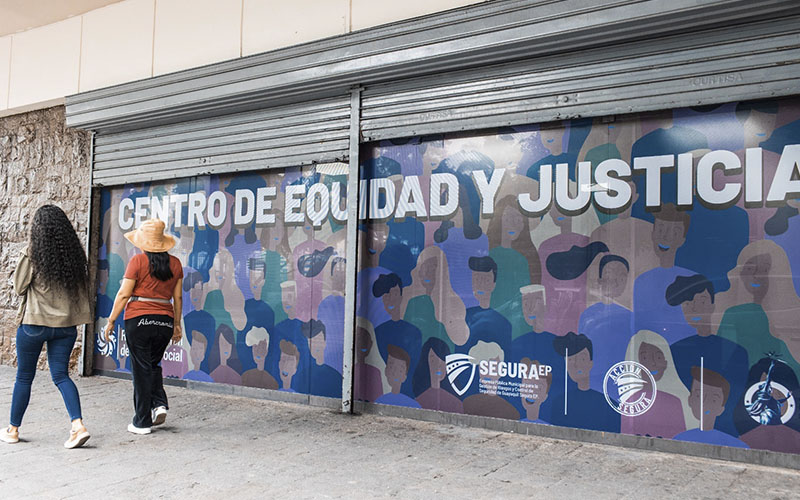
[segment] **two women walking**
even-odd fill
[[[90,435],[83,422],[78,391],[68,374],[69,359],[77,337],[77,325],[91,323],[89,283],[86,254],[70,221],[61,209],[52,205],[44,205],[34,215],[28,247],[21,254],[14,276],[14,287],[22,299],[18,319],[16,342],[18,365],[11,406],[10,425],[0,432],[0,442],[19,443],[19,430],[30,399],[31,388],[41,350],[46,343],[48,362],[53,382],[61,392],[71,423],[69,437],[63,446],[76,449],[86,443]],[[175,245],[175,238],[164,233],[165,225],[161,220],[147,220],[140,227],[124,236],[143,252],[133,257],[128,264],[107,325],[102,335],[107,342],[113,331],[115,322],[124,309],[125,333],[131,357],[135,414],[127,430],[137,434],[150,434],[151,426],[165,423],[168,406],[167,397],[163,387],[160,361],[171,340],[177,342],[181,337],[182,283],[183,273],[180,261],[166,252]]]

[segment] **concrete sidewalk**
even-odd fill
[[[124,431],[132,415],[132,390],[130,381],[97,377],[78,379],[86,425],[93,436],[83,449],[67,450],[61,446],[68,433],[68,420],[61,398],[46,372],[38,372],[20,436],[23,441],[14,445],[0,444],[0,498],[78,498],[82,497],[147,498],[588,498],[800,498],[800,475],[797,471],[512,434],[371,415],[345,416],[327,409],[205,393],[167,386],[171,407],[167,423],[147,436],[135,436]],[[15,370],[0,365],[0,420],[7,423]]]

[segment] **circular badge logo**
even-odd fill
[[[791,393],[784,385],[770,381],[771,391],[765,391],[765,386],[768,382],[759,382],[752,385],[746,392],[744,398],[745,407],[753,420],[764,425],[777,425],[779,420],[781,424],[785,424],[793,417],[796,407],[796,403],[794,397]]]
[[[639,363],[632,361],[622,361],[612,366],[607,372],[604,379],[604,391],[607,402],[613,409],[622,415],[631,417],[641,415],[648,411],[655,402],[657,391],[655,379],[647,368]]]

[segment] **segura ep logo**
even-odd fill
[[[447,376],[452,388],[458,396],[463,396],[474,382],[476,370],[484,377],[495,379],[493,387],[481,387],[493,391],[501,390],[508,391],[514,391],[514,395],[518,397],[521,382],[508,381],[500,382],[501,378],[526,380],[531,379],[539,380],[539,378],[548,376],[552,372],[552,367],[548,365],[530,364],[514,362],[505,362],[497,359],[485,360],[479,360],[466,354],[452,354],[445,357]]]
[[[472,384],[477,366],[474,362],[474,358],[465,354],[452,354],[446,356],[446,370],[448,379],[453,389],[458,396],[462,396]],[[457,383],[456,379],[467,370],[470,370],[468,381],[460,387]]]
[[[631,417],[641,415],[648,411],[654,404],[657,392],[655,379],[646,367],[634,361],[622,361],[612,366],[606,373],[603,386],[606,399],[609,405],[616,411],[622,415]]]

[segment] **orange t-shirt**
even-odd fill
[[[170,268],[173,274],[172,278],[166,281],[161,281],[150,275],[149,261],[145,253],[134,255],[128,263],[124,277],[136,281],[132,295],[141,297],[165,299],[171,299],[177,281],[183,278],[183,270],[179,259],[170,254]],[[174,316],[172,304],[147,301],[134,301],[128,303],[125,309],[124,320],[148,314]]]

